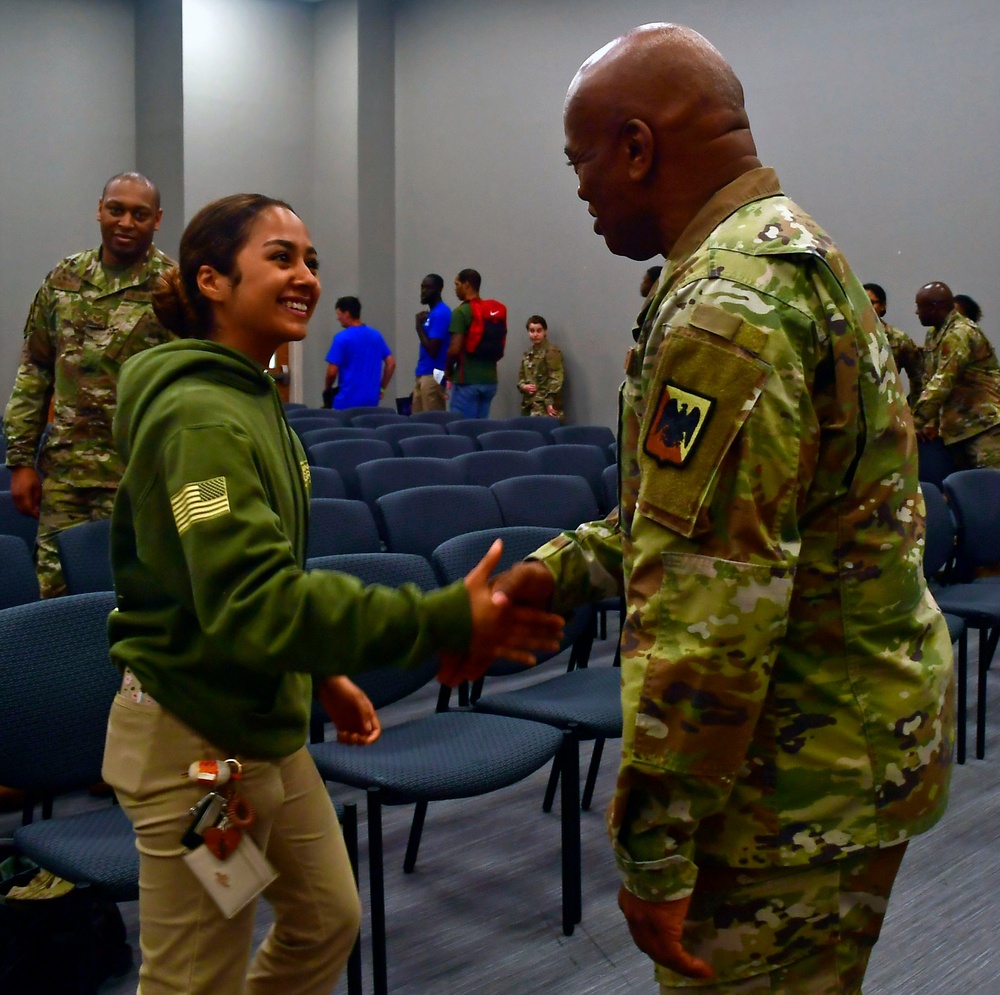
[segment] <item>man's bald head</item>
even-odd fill
[[[744,172],[759,165],[744,106],[742,86],[723,56],[696,31],[674,24],[651,24],[638,27],[600,49],[583,64],[571,83],[564,107],[567,153],[580,178],[580,197],[587,201],[612,252],[644,259],[661,251],[665,255],[701,206],[716,192]],[[599,159],[603,179],[595,185],[585,167]]]
[[[916,312],[922,326],[939,328],[947,319],[954,307],[954,297],[949,287],[941,281],[934,281],[924,285],[917,293],[915,298]]]

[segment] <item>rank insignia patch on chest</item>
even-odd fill
[[[694,450],[710,418],[715,405],[715,399],[680,386],[668,380],[663,384],[652,421],[643,445],[644,451],[661,465],[684,466]]]

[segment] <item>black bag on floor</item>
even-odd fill
[[[94,995],[106,978],[126,972],[132,965],[132,949],[126,942],[125,926],[116,903],[85,884],[78,885],[61,895],[43,898],[8,898],[9,889],[30,883],[39,872],[38,866],[23,858],[13,857],[0,864],[0,992],[21,995]]]

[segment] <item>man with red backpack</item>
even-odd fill
[[[497,391],[497,363],[504,353],[507,328],[506,321],[506,307],[498,301],[480,298],[481,275],[474,269],[463,269],[455,278],[455,293],[460,302],[451,315],[447,370],[453,383],[450,408],[468,418],[484,418],[489,416],[491,403]]]

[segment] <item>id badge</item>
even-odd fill
[[[232,918],[261,893],[271,883],[277,878],[277,874],[247,832],[243,834],[238,845],[225,862],[216,857],[206,845],[201,845],[184,855],[184,861],[201,883],[226,918]]]

